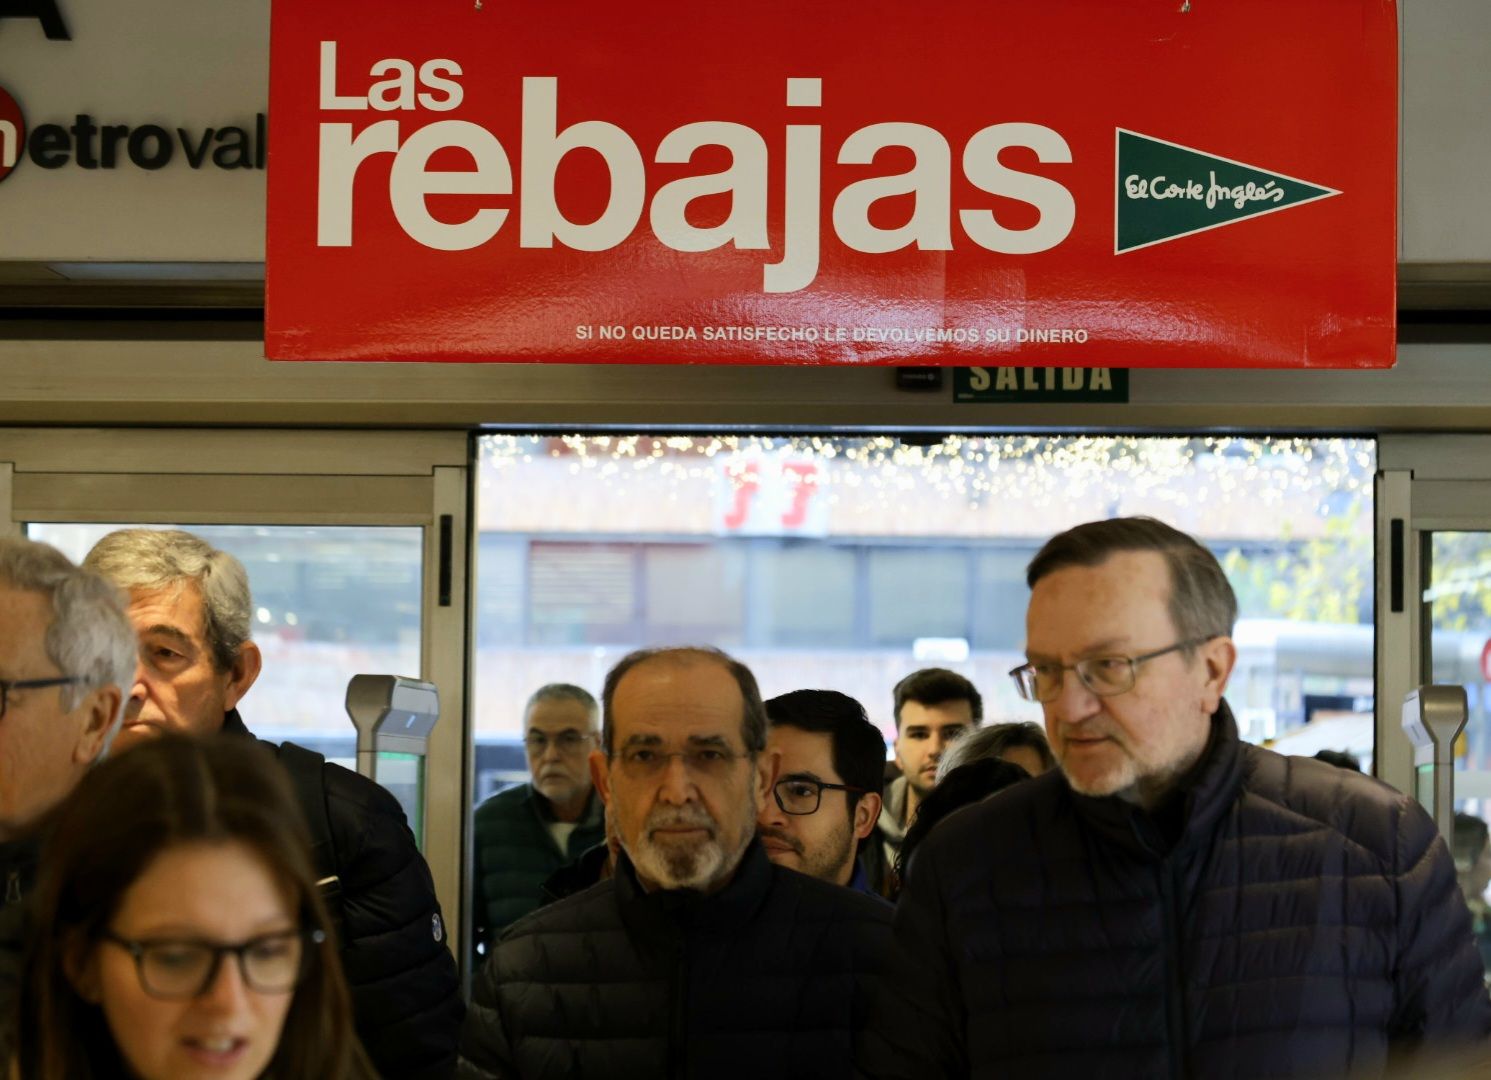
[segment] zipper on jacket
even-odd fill
[[[1182,932],[1178,901],[1180,868],[1176,859],[1169,857],[1160,863],[1160,880],[1166,975],[1165,1002],[1169,1074],[1175,1080],[1186,1080],[1187,1037],[1185,1017],[1185,995],[1181,964]]]
[[[686,980],[687,938],[686,932],[678,944],[669,1005],[668,1053],[669,1061],[669,1075],[676,1080],[684,1080],[688,1075],[688,1063],[685,1014],[687,994]]]

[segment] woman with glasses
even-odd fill
[[[373,1075],[353,1032],[348,994],[311,870],[308,840],[287,781],[266,751],[238,740],[193,740],[167,735],[106,762],[88,775],[51,824],[41,863],[24,968],[16,1070],[26,1080],[132,1077],[142,1080],[371,1079]]]

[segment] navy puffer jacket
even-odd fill
[[[502,935],[477,980],[461,1043],[462,1078],[625,1080],[769,1080],[825,1080],[864,1075],[855,1065],[861,1036],[872,1012],[896,1012],[878,999],[893,992],[891,908],[875,898],[776,866],[753,841],[731,883],[711,896],[684,891],[643,892],[625,855],[614,877],[518,920]]]
[[[1289,758],[1241,742],[1225,702],[1215,716],[1209,749],[1184,783],[1179,839],[1167,844],[1154,820],[1130,803],[1074,794],[1059,771],[1021,783],[947,819],[919,850],[896,919],[897,940],[916,973],[907,998],[915,1008],[891,1029],[902,1057],[887,1062],[886,1073],[918,1077],[1220,1078],[1378,1076],[1401,1054],[1482,1038],[1491,1028],[1491,1004],[1450,855],[1427,814],[1416,803],[1374,779],[1309,759]]]

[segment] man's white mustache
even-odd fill
[[[685,807],[674,808],[657,808],[648,816],[646,827],[649,832],[660,829],[699,828],[713,831],[717,823],[702,807]]]

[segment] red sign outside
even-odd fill
[[[273,0],[266,352],[274,359],[767,363],[898,363],[1144,367],[1382,367],[1393,363],[1396,253],[1397,19],[1392,0],[1124,0],[1016,0],[938,5],[784,2],[518,5],[468,0]]]

